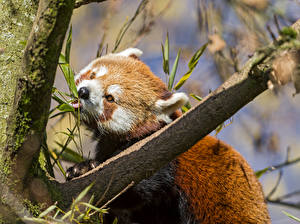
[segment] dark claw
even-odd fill
[[[76,164],[73,166],[67,169],[66,174],[66,180],[69,181],[76,177],[78,177],[89,171],[93,169],[99,165],[99,162],[98,162],[94,160],[89,160]]]

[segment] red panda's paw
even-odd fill
[[[67,169],[66,174],[66,180],[69,181],[76,177],[78,177],[82,175],[90,170],[91,170],[98,166],[99,164],[100,163],[95,160],[89,160],[76,164],[73,166]]]

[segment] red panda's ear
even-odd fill
[[[166,99],[167,100],[161,99],[157,100],[155,104],[156,108],[161,112],[165,114],[170,115],[180,108],[188,102],[188,96],[184,93],[173,93],[170,98]]]
[[[114,54],[117,56],[134,57],[132,58],[138,59],[139,59],[139,58],[143,53],[142,51],[136,48],[129,48],[121,52]]]

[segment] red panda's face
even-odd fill
[[[161,80],[152,73],[148,66],[142,62],[137,58],[143,53],[139,50],[134,48],[130,48],[122,52],[115,54],[110,54],[97,59],[93,61],[75,76],[75,81],[80,101],[81,118],[88,124],[95,123],[100,133],[111,133],[123,135],[129,134],[134,135],[142,135],[146,133],[135,134],[134,132],[146,132],[162,122],[167,123],[171,123],[170,115],[187,102],[187,96],[182,93],[171,94]]]

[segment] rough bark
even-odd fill
[[[37,187],[41,186],[41,193],[45,188],[47,181],[42,181],[38,179],[33,179],[34,172],[37,172],[38,166],[33,167],[33,164],[38,164],[38,155],[48,118],[51,96],[51,92],[54,80],[58,59],[73,10],[75,0],[41,0],[37,8],[37,1],[21,1],[1,1],[1,10],[4,14],[1,18],[5,28],[1,33],[1,39],[4,38],[5,43],[1,48],[3,53],[1,63],[5,67],[1,72],[1,78],[4,77],[0,87],[1,95],[0,101],[1,105],[1,131],[0,135],[1,139],[0,164],[0,183],[2,187],[0,191],[2,206],[8,205],[16,211],[19,211],[23,203],[17,203],[18,194],[22,193],[22,197],[28,198],[32,193],[31,187]],[[12,191],[16,197],[10,197]],[[48,195],[48,190],[43,193]]]
[[[22,73],[22,59],[25,47],[38,7],[37,2],[20,0],[8,1],[0,0],[0,22],[1,26],[0,37],[0,197],[0,224],[2,219],[7,221],[8,223],[13,222],[17,216],[5,203],[12,200],[8,199],[7,188],[4,187],[6,182],[6,177],[11,172],[10,167],[10,157],[9,152],[4,152],[5,145],[7,140],[7,136],[6,132],[7,128],[7,121],[14,104],[14,95],[16,88],[16,80]],[[15,211],[21,211],[22,206],[15,205],[16,209]]]

